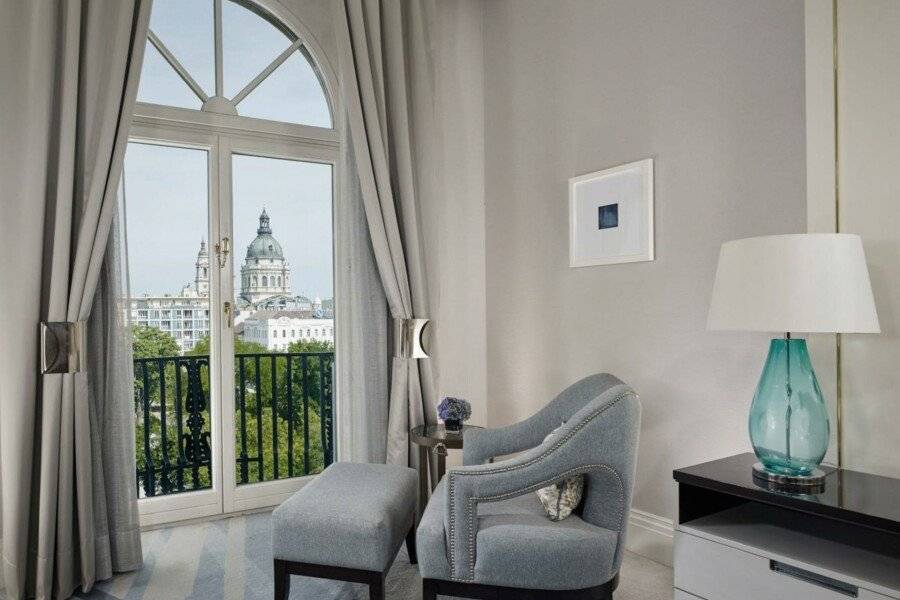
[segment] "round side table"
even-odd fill
[[[469,425],[463,425],[462,430],[455,432],[447,431],[443,425],[421,425],[410,430],[410,440],[419,447],[419,476],[420,482],[419,505],[419,514],[422,514],[433,486],[429,487],[428,482],[429,478],[428,474],[429,450],[437,457],[437,478],[435,484],[443,477],[446,471],[446,458],[448,450],[463,449],[463,432],[470,429],[477,429],[481,427]]]

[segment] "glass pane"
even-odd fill
[[[215,91],[214,79],[215,75],[213,17],[213,0],[154,0],[151,15],[150,28],[154,32],[210,97]]]
[[[298,50],[280,66],[243,100],[237,107],[239,115],[332,128],[330,112],[324,91],[316,74],[306,57]]]
[[[138,101],[186,108],[201,109],[201,101],[167,62],[154,46],[149,41],[146,47],[138,94]]]
[[[233,222],[235,273],[235,383],[236,479],[239,485],[316,473],[332,462],[334,456],[333,429],[334,302],[333,297],[332,178],[331,165],[237,155],[233,157]]]
[[[223,54],[224,96],[231,99],[294,41],[268,21],[239,3],[227,0],[223,4]]]
[[[210,341],[210,258],[204,237],[208,229],[208,177],[206,151],[129,142],[125,158],[123,203],[131,297],[128,302],[133,334],[137,485],[140,498],[210,488],[212,483],[210,447]]]

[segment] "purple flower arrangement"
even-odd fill
[[[462,427],[462,422],[468,420],[471,415],[471,405],[464,399],[452,397],[444,397],[437,408],[439,418],[444,422],[445,428],[449,431],[459,431]]]

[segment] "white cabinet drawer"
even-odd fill
[[[811,581],[805,576],[811,571],[791,572],[792,565],[783,563],[787,572],[780,572],[771,568],[769,559],[677,530],[675,537],[674,560],[674,587],[708,600],[847,600],[851,595],[834,588],[841,582]],[[885,597],[859,587],[857,598],[861,600],[890,600]]]

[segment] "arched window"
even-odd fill
[[[268,285],[268,277],[264,275],[262,277],[262,285],[263,287],[267,287]]]
[[[258,279],[256,275],[253,275],[252,278],[252,284],[253,286],[257,286],[258,284]]]
[[[280,287],[281,285],[281,278],[279,275],[277,278],[277,286]]]
[[[205,2],[185,2],[181,0],[158,0],[154,3],[138,96],[140,102],[227,115],[235,115],[332,129],[332,112],[320,70],[312,57],[314,53],[295,28],[277,19],[260,4],[249,0],[213,0]]]

